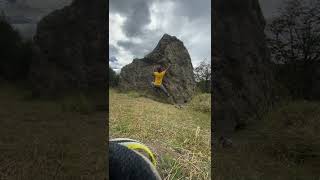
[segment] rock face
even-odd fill
[[[229,136],[237,127],[241,127],[247,118],[257,114],[259,110],[263,110],[272,103],[273,91],[272,85],[273,83],[273,74],[271,68],[269,53],[267,47],[264,33],[265,21],[260,9],[258,0],[215,0],[213,12],[213,47],[213,94],[214,98],[213,111],[213,124],[214,132],[220,135]]]
[[[152,75],[154,66],[158,66],[160,65],[166,67],[170,64],[170,68],[166,74],[163,83],[172,97],[172,99],[165,102],[168,102],[179,103],[179,104],[187,102],[192,98],[195,88],[195,82],[194,78],[193,69],[190,56],[182,41],[173,36],[165,34],[161,39],[156,47],[152,52],[141,59],[134,59],[132,63],[127,65],[122,68],[120,75],[120,88],[123,90],[135,90],[139,91],[156,96],[160,96],[151,88],[150,83],[154,80]]]
[[[37,28],[37,32],[34,38],[35,43],[33,63],[31,65],[30,79],[35,92],[42,94],[52,95],[62,93],[72,90],[101,89],[105,92],[107,80],[107,66],[106,62],[107,40],[106,36],[107,32],[106,24],[107,18],[107,5],[105,1],[95,0],[88,1],[86,0],[75,0],[71,5],[59,10],[53,12],[42,19],[39,23]]]

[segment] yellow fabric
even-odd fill
[[[150,149],[146,146],[142,144],[136,143],[130,143],[126,145],[129,149],[134,150],[142,150],[146,152],[151,160],[151,161],[155,167],[156,165],[156,160],[153,154]]]
[[[163,83],[162,82],[164,76],[166,72],[167,71],[164,71],[160,73],[158,72],[154,72],[153,74],[155,77],[155,79],[153,83],[155,84],[153,85],[159,86]]]

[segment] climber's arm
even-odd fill
[[[152,74],[154,77],[156,69],[154,65],[153,68]]]

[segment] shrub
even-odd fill
[[[197,111],[204,112],[211,112],[211,94],[205,93],[197,95],[192,99],[192,100],[189,105],[189,107]]]

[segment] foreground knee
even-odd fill
[[[109,153],[110,179],[128,179],[137,180],[144,179],[157,180],[161,180],[161,178],[155,167],[150,160],[145,157],[141,154],[124,146],[120,143],[114,142],[110,142],[109,145]]]

